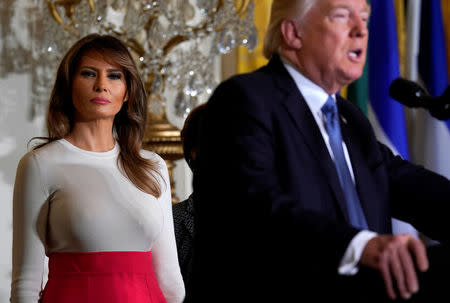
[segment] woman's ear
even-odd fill
[[[128,91],[127,91],[124,97],[123,101],[124,103],[128,101]]]
[[[301,38],[298,27],[296,21],[289,19],[284,19],[281,25],[281,31],[283,38],[284,44],[289,48],[297,50],[301,48],[302,47],[302,43]]]

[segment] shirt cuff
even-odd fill
[[[357,265],[361,257],[363,251],[368,241],[377,236],[377,233],[367,230],[363,230],[358,233],[350,242],[341,261],[338,269],[338,273],[342,275],[354,275],[358,273],[359,268]]]

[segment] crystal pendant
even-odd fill
[[[245,41],[244,43],[249,51],[251,51],[255,50],[258,43],[258,33],[256,27],[253,26],[251,29],[249,34],[247,38],[243,40]]]
[[[120,10],[124,9],[125,6],[127,1],[125,0],[112,0],[112,1],[110,5],[114,10]]]
[[[201,14],[205,16],[209,14],[214,10],[216,9],[218,4],[218,0],[197,0],[197,6],[199,9]]]
[[[152,93],[149,98],[148,104],[148,108],[151,113],[157,116],[161,116],[164,114],[165,110],[165,103],[162,96],[156,93]]]
[[[176,97],[174,106],[175,108],[175,113],[177,116],[184,117],[189,113],[190,109],[191,101],[191,97],[187,95],[183,92],[179,92]]]
[[[183,18],[184,22],[188,22],[194,18],[195,14],[195,10],[193,6],[187,1],[183,0],[183,4],[181,6],[182,10],[181,11]]]
[[[157,49],[162,49],[173,34],[174,33],[169,30],[162,24],[166,22],[166,19],[162,18],[157,18],[159,19],[154,20],[150,29],[148,37],[148,41],[152,47],[152,48]]]
[[[235,48],[236,44],[235,35],[232,29],[230,28],[225,28],[219,33],[218,38],[217,47],[220,53],[222,54],[226,54],[230,52],[231,50]]]

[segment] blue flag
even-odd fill
[[[405,159],[409,159],[409,152],[404,107],[389,96],[389,87],[392,81],[400,76],[399,57],[396,20],[393,1],[371,1],[372,12],[369,24],[369,48],[370,50],[368,59],[369,63],[369,97],[372,108],[380,126],[392,148]]]
[[[419,55],[419,75],[429,93],[434,96],[440,96],[449,84],[447,69],[447,54],[441,0],[429,0],[422,1],[421,20],[420,46]],[[440,121],[427,114],[423,125],[424,139],[422,144],[423,148],[423,156],[424,166],[450,178],[450,158],[448,155],[450,148],[450,120],[444,121]]]
[[[422,1],[422,15],[420,43],[419,62],[419,73],[429,93],[434,96],[440,96],[449,84],[447,69],[446,45],[443,18],[441,4],[441,0],[429,0],[427,1]],[[447,126],[450,127],[450,121],[446,121]]]
[[[419,67],[419,75],[428,91],[432,96],[440,96],[449,84],[447,69],[447,54],[444,29],[444,22],[442,14],[442,5],[441,0],[428,0],[422,2],[420,34]],[[423,165],[428,168],[450,178],[450,159],[448,155],[450,148],[450,121],[440,121],[426,113],[423,127],[423,141],[421,145],[423,148]]]
[[[409,159],[409,151],[406,124],[405,113],[403,106],[389,96],[389,88],[392,81],[400,76],[399,56],[396,19],[393,1],[371,1],[372,14],[369,23],[369,51],[368,55],[369,71],[369,95],[370,103],[369,118],[377,136],[378,140],[390,147],[394,153],[401,155],[405,159]],[[394,234],[404,233],[408,233],[418,236],[418,231],[408,223],[392,218],[392,228]]]

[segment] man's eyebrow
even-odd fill
[[[349,5],[345,3],[340,3],[333,7],[332,7],[330,11],[334,11],[332,10],[343,8],[351,11],[353,10],[352,6]],[[371,7],[369,6],[367,6],[359,11],[359,13],[368,13],[370,16],[371,11]]]
[[[362,10],[361,11],[361,12],[366,13],[368,13],[370,16],[371,12],[371,8],[372,7],[368,6]]]

